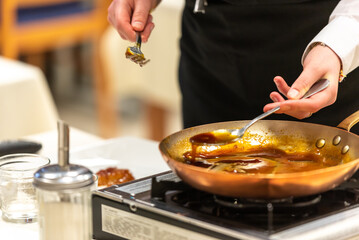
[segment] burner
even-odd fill
[[[184,207],[195,210],[204,211],[213,213],[215,212],[217,216],[223,214],[218,214],[219,212],[226,213],[223,215],[232,214],[234,215],[240,212],[243,213],[250,213],[254,214],[258,213],[262,213],[266,214],[270,211],[274,211],[276,213],[293,214],[308,215],[315,206],[315,205],[319,203],[322,197],[321,195],[315,195],[303,197],[294,197],[279,199],[262,199],[240,198],[234,198],[216,195],[196,190],[183,191],[179,190],[168,193],[165,201],[169,204],[174,203]],[[212,211],[207,211],[209,207]]]
[[[261,209],[268,210],[268,206],[271,206],[277,210],[283,210],[287,212],[288,208],[293,209],[304,208],[309,207],[321,201],[321,195],[316,195],[305,197],[295,197],[297,198],[292,197],[279,199],[262,199],[240,198],[236,198],[226,197],[215,195],[213,195],[215,202],[222,206],[237,209],[251,209],[253,208],[257,210]]]
[[[276,226],[281,226],[285,224],[289,221],[295,221],[312,216],[317,210],[317,206],[323,196],[319,195],[315,195],[306,197],[264,200],[260,199],[234,198],[215,195],[197,190],[185,191],[180,190],[167,193],[166,203],[172,206],[180,206],[196,212],[205,214],[209,217],[212,217],[220,219],[225,222],[229,221],[232,222],[242,221],[242,219],[246,219],[246,223],[261,226],[270,232],[274,230]]]

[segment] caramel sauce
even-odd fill
[[[209,143],[213,144],[218,143],[218,137],[216,137],[214,133],[208,132],[209,133],[204,133],[198,134],[190,138],[190,142],[193,144],[194,143]]]
[[[198,145],[209,144],[220,144],[224,142],[229,142],[237,138],[237,137],[226,131],[222,131],[224,132],[215,132],[217,133],[212,132],[208,132],[195,135],[189,139],[192,144]]]
[[[247,148],[243,147],[239,144],[233,144],[229,145],[217,146],[211,150],[207,150],[213,148],[201,146],[200,141],[208,143],[215,143],[222,140],[221,135],[219,141],[214,133],[205,133],[196,135],[190,139],[192,148],[183,154],[183,161],[187,164],[209,169],[213,171],[222,171],[236,173],[264,173],[268,174],[277,173],[286,173],[301,172],[324,168],[341,164],[341,158],[333,157],[329,157],[316,150],[301,152],[292,151],[288,152],[280,149],[273,144],[263,144]],[[295,148],[295,142],[288,142],[292,144],[289,149]],[[196,141],[191,141],[193,138]]]

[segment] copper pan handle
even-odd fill
[[[345,130],[350,131],[350,130],[355,124],[359,122],[359,109],[358,111],[352,114],[343,120],[337,127]]]

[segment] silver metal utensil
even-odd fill
[[[141,46],[142,42],[141,35],[139,32],[136,32],[136,42],[135,46],[131,47],[127,47],[126,51],[125,56],[135,63],[140,65],[141,67],[150,61],[150,60],[145,58],[144,55],[141,50]]]
[[[217,132],[223,134],[221,135],[229,136],[224,138],[212,143],[213,142],[207,143],[209,142],[198,142],[194,140],[191,139],[191,142],[197,145],[223,145],[235,142],[242,138],[247,129],[251,126],[256,122],[272,114],[280,109],[280,105],[258,116],[252,120],[242,128],[240,129],[221,129],[213,131],[214,135]],[[311,96],[323,90],[329,86],[329,80],[325,79],[320,79],[314,84],[312,86],[303,96],[301,99],[309,98]]]
[[[196,0],[193,12],[196,13],[200,13],[205,14],[205,6],[209,5],[208,4],[207,0]]]

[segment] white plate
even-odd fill
[[[71,153],[70,158],[71,163],[85,166],[95,173],[103,169],[110,167],[115,167],[129,170],[136,179],[156,174],[162,172],[170,170],[160,153],[157,142],[149,140],[131,137],[122,137],[105,141],[95,146],[91,146],[87,148],[78,149]]]

